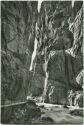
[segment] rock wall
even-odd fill
[[[68,90],[73,89],[78,85],[74,82],[74,78],[75,79],[77,74],[82,70],[83,66],[82,59],[83,59],[80,44],[77,44],[77,50],[79,50],[77,54],[76,58],[73,57],[66,52],[66,50],[71,48],[75,43],[74,42],[74,33],[69,30],[69,26],[71,22],[69,22],[69,18],[73,22],[76,16],[77,12],[81,9],[82,5],[82,1],[80,5],[78,1],[75,2],[73,9],[70,2],[72,1],[45,1],[41,3],[41,6],[39,14],[38,11],[38,6],[37,8],[38,3],[35,1],[27,1],[23,2],[19,1],[12,2],[14,1],[9,2],[4,1],[2,2],[1,3],[1,24],[2,22],[1,29],[2,27],[1,35],[2,39],[1,40],[1,67],[2,79],[1,77],[2,82],[1,87],[2,104],[13,103],[11,102],[21,101],[25,100],[28,95],[37,96],[42,96],[45,78],[46,76],[45,69],[45,65],[46,61],[48,61],[48,65],[47,66],[46,71],[49,72],[49,78],[48,78],[46,98],[45,101],[51,103],[65,104],[67,101],[67,96]],[[35,67],[31,72],[29,71],[31,62],[32,55],[34,48],[34,41],[36,37],[38,41],[38,44],[36,56],[34,62]],[[36,22],[37,24],[37,31],[36,28]]]
[[[5,2],[1,2],[1,16],[2,30],[1,34],[2,38],[1,45],[2,52],[1,50],[2,56],[2,66],[1,64],[2,70],[1,69],[2,75],[2,86],[1,84],[2,90],[2,103],[6,103],[3,101],[7,99],[9,100],[14,101],[18,100],[17,101],[25,100],[29,92],[28,88],[29,84],[29,79],[30,75],[29,70],[31,60],[31,56],[33,51],[34,44],[33,46],[35,36],[34,29],[35,31],[35,26],[37,10],[37,2],[19,2],[21,1],[13,2],[9,2],[3,1]]]

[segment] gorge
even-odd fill
[[[83,66],[83,1],[74,1],[74,3],[71,1],[2,1],[1,4],[1,93],[2,123],[19,123],[31,122],[33,118],[35,123],[42,122],[46,123],[48,121],[52,123],[54,121],[56,124],[55,115],[57,119],[56,113],[58,109],[63,110],[64,114],[68,113],[68,108],[70,108],[71,113],[74,114],[71,110],[72,108],[76,107],[76,114],[79,115],[74,117],[70,116],[70,123],[76,123],[77,118],[82,121],[82,115],[83,111],[81,111],[83,107],[83,73],[84,75]],[[59,119],[57,123],[62,122],[66,119],[64,123],[68,123],[69,113],[67,117],[68,118]],[[4,117],[10,112],[8,118]],[[51,111],[55,112],[54,117]],[[41,117],[40,121],[39,122],[38,117]],[[42,114],[44,111],[46,115]],[[64,108],[64,107],[66,107],[66,112]],[[58,113],[60,117],[62,116]],[[37,114],[37,117],[34,116]],[[53,120],[51,116],[53,116]]]

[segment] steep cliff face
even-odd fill
[[[2,100],[6,99],[13,100],[17,100],[22,99],[23,101],[26,97],[28,93],[29,79],[30,76],[29,71],[30,64],[31,60],[31,56],[33,51],[35,34],[34,29],[35,31],[35,24],[37,16],[37,2],[15,2],[10,2],[6,1],[1,3],[2,8],[0,9],[2,10],[1,13],[2,33],[1,31],[2,38],[2,42],[1,46],[2,50]],[[3,97],[4,95],[5,97],[5,98]]]
[[[44,100],[47,102],[52,103],[65,104],[67,101],[67,93],[69,89],[74,89],[78,85],[73,82],[78,73],[82,70],[83,66],[82,61],[82,55],[81,46],[82,40],[81,38],[81,42],[74,42],[74,36],[75,32],[71,32],[69,29],[69,25],[73,22],[76,16],[78,11],[81,9],[82,5],[82,1],[80,5],[79,2],[75,2],[73,9],[72,10],[71,2],[69,1],[61,2],[63,1],[45,1],[41,3],[41,7],[39,13],[38,12],[38,2],[31,1],[21,2],[22,1],[14,2],[3,2],[5,1],[1,2],[1,19],[2,27],[1,36],[2,34],[1,48],[2,58],[1,56],[2,67],[1,65],[2,71],[2,82],[1,86],[2,90],[2,104],[6,103],[6,104],[12,101],[21,101],[26,99],[27,95],[38,96],[42,96],[44,89],[45,83],[46,85],[46,96]],[[76,58],[73,57],[65,51],[72,47],[74,46],[72,45],[77,45],[77,54]],[[33,57],[33,51],[37,54]],[[47,77],[46,74],[48,75],[48,79],[46,81],[45,78]],[[34,58],[33,61],[32,60],[31,62],[32,58]],[[36,49],[35,51],[35,47],[36,45]],[[29,67],[32,66],[32,68]],[[79,43],[81,44],[76,44]],[[32,69],[31,71],[29,70]]]

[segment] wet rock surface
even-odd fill
[[[79,107],[83,107],[83,92],[81,91],[74,91],[73,93],[72,89],[69,94],[68,100],[69,104],[69,105]]]

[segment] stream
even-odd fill
[[[40,119],[36,120],[36,123],[51,123],[66,124],[80,124],[81,123],[82,125],[83,121],[83,117],[81,116],[71,115],[70,112],[74,110],[75,111],[82,111],[83,109],[82,108],[78,108],[73,106],[67,106],[67,108],[64,108],[63,105],[58,105],[54,104],[56,105],[52,104],[42,103],[37,103],[37,104],[41,109],[42,114]],[[34,122],[35,124],[35,119]]]

